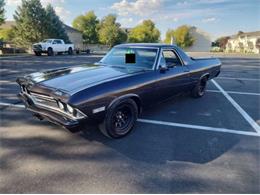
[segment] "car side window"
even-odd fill
[[[163,54],[167,67],[171,68],[170,67],[178,66],[182,66],[182,64],[179,58],[173,50],[163,50]]]
[[[62,43],[61,40],[56,40],[56,44],[61,44]]]

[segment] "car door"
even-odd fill
[[[60,52],[64,52],[63,45],[61,40],[57,40],[57,51]]]
[[[177,94],[186,90],[189,88],[190,80],[190,75],[188,67],[184,65],[177,52],[173,49],[162,49],[161,52],[159,64],[158,68],[159,80],[156,85],[157,85],[157,89],[161,97],[160,99],[166,99]],[[163,71],[159,70],[163,67],[166,67],[165,71]]]
[[[53,40],[52,47],[54,52],[58,52],[59,50],[57,40]]]

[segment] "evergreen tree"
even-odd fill
[[[0,25],[4,23],[5,18],[4,17],[4,12],[5,12],[4,8],[5,4],[4,0],[0,0]]]
[[[46,17],[46,13],[44,9],[41,4],[40,0],[22,0],[22,2],[21,6],[19,6],[15,12],[14,18],[16,22],[15,31],[15,38],[14,40],[18,45],[26,47],[31,46],[32,43],[38,42],[46,38],[47,38],[46,31],[47,24]]]
[[[46,33],[48,38],[54,38],[63,39],[65,43],[70,42],[67,34],[66,33],[65,28],[64,30],[64,25],[61,21],[59,17],[59,16],[56,15],[55,11],[51,5],[52,4],[48,4],[46,8],[46,14],[47,26]]]

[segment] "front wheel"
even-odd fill
[[[201,79],[196,85],[193,89],[191,93],[192,97],[197,98],[202,97],[205,93],[207,82],[208,79],[205,77]]]
[[[37,51],[34,52],[36,56],[41,56],[41,52],[35,52]]]
[[[134,100],[130,99],[127,99],[114,104],[109,109],[104,120],[99,126],[100,129],[103,134],[108,137],[113,138],[120,138],[125,136],[129,133],[130,133],[134,126],[137,119],[138,113],[138,108]]]
[[[68,54],[71,55],[73,54],[73,52],[72,48],[69,48],[68,50]]]
[[[48,56],[53,56],[54,54],[53,49],[52,48],[48,48],[47,53]]]

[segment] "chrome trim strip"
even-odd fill
[[[80,117],[75,117],[72,115],[70,115],[64,111],[63,111],[58,108],[53,107],[44,105],[39,103],[35,103],[36,106],[38,107],[38,106],[42,108],[46,108],[50,109],[55,112],[59,114],[62,114],[69,118],[73,120],[82,119],[87,117],[86,115],[77,109],[75,107],[74,109],[78,112],[84,116]]]
[[[56,100],[54,98],[49,96],[38,94],[39,93],[30,92],[31,95],[45,99],[52,100]]]
[[[36,95],[30,95],[37,101],[48,101],[54,103],[56,103],[56,100],[54,99],[50,99],[42,97],[34,96]]]

